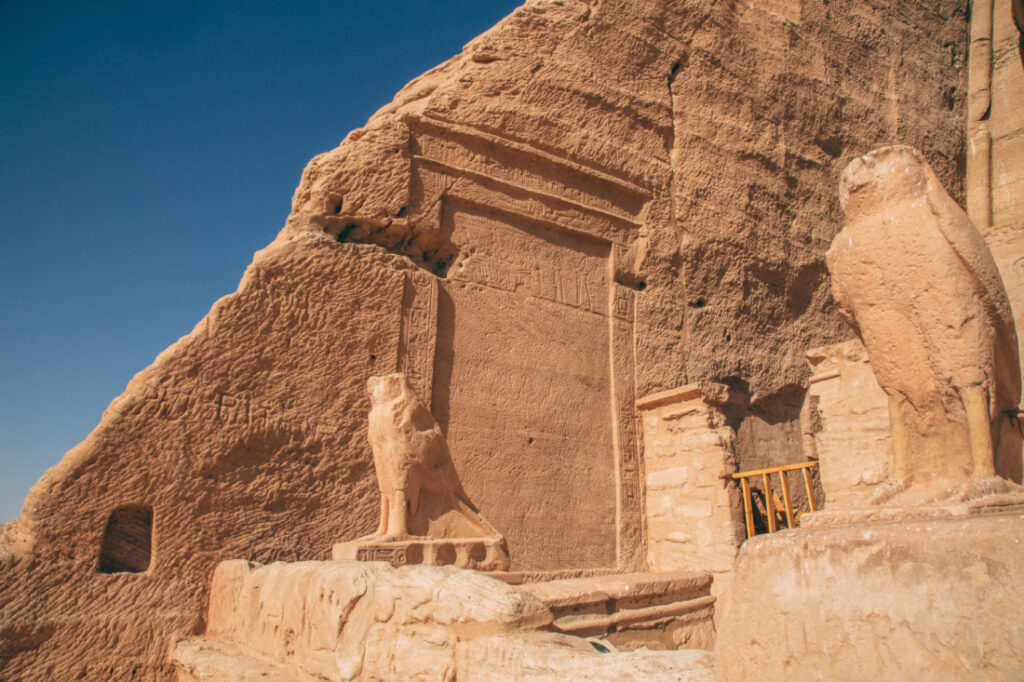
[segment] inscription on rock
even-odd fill
[[[438,336],[436,382],[449,404],[438,412],[451,415],[446,431],[452,457],[467,482],[467,493],[481,505],[481,510],[507,538],[517,569],[617,566],[617,461],[613,433],[614,407],[610,345],[610,244],[515,220],[449,199],[442,210],[445,227],[461,256],[451,267],[444,289],[452,304],[451,331],[444,330],[444,314]],[[531,501],[525,511],[507,503],[509,496]],[[486,476],[487,471],[503,471],[503,477]]]

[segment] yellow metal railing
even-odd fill
[[[801,470],[806,490],[809,511],[816,511],[810,470],[819,464],[815,461],[800,463],[722,475],[727,479],[738,480],[742,488],[747,539],[755,534],[751,488],[749,479],[756,476],[761,476],[766,510],[766,518],[769,532],[775,532],[778,528],[776,517],[776,510],[784,510],[787,527],[793,529],[799,522],[799,518],[804,512],[799,510],[795,512],[792,508],[790,490],[786,475],[788,471]],[[771,479],[771,474],[779,474],[783,499],[779,500],[773,489]]]

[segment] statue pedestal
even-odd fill
[[[804,514],[801,518],[801,528],[817,528],[847,526],[857,526],[862,524],[953,519],[970,517],[982,514],[1024,512],[1024,495],[994,495],[989,498],[959,503],[944,504],[929,506],[883,506],[855,509],[827,510]]]
[[[334,544],[331,557],[337,561],[384,561],[395,567],[413,564],[441,566],[448,565],[483,571],[496,571],[507,570],[509,565],[508,553],[503,538],[435,538],[414,536],[402,540],[386,541],[370,538]]]
[[[1024,550],[1024,515],[1018,512],[984,512],[979,508],[967,515],[927,519],[916,517],[846,525],[806,527],[753,537],[741,547],[716,643],[720,679],[811,680],[829,676],[821,671],[844,670],[843,679],[869,680],[936,679],[1024,679]]]
[[[891,499],[872,505],[849,508],[826,509],[803,515],[800,526],[804,528],[818,528],[848,526],[858,526],[863,524],[953,519],[962,519],[985,514],[1002,513],[1018,513],[1024,511],[1024,487],[997,477],[969,480],[937,492],[925,484],[919,489],[912,485],[905,487],[908,481],[890,483]]]

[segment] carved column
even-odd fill
[[[437,279],[428,273],[417,271],[410,271],[405,274],[402,313],[402,322],[397,371],[406,374],[414,390],[427,407],[431,409],[434,364],[437,333],[437,306],[438,292]]]
[[[611,289],[611,313],[609,320],[611,335],[611,363],[613,386],[613,426],[615,437],[617,494],[617,563],[620,568],[636,571],[645,569],[646,539],[644,526],[642,472],[640,461],[634,406],[635,394],[634,326],[635,322],[635,292],[615,282]]]
[[[971,219],[984,235],[992,226],[992,139],[988,124],[992,101],[992,48],[993,0],[972,0],[971,37],[968,80],[967,173],[967,210]]]

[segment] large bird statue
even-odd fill
[[[849,163],[840,180],[840,199],[848,220],[826,255],[838,308],[866,346],[877,381],[888,396],[893,436],[893,478],[921,478],[945,482],[951,479],[1001,477],[1021,481],[1021,436],[1016,427],[1021,380],[1017,341],[1009,302],[995,263],[984,240],[917,150],[904,146],[880,148]]]

